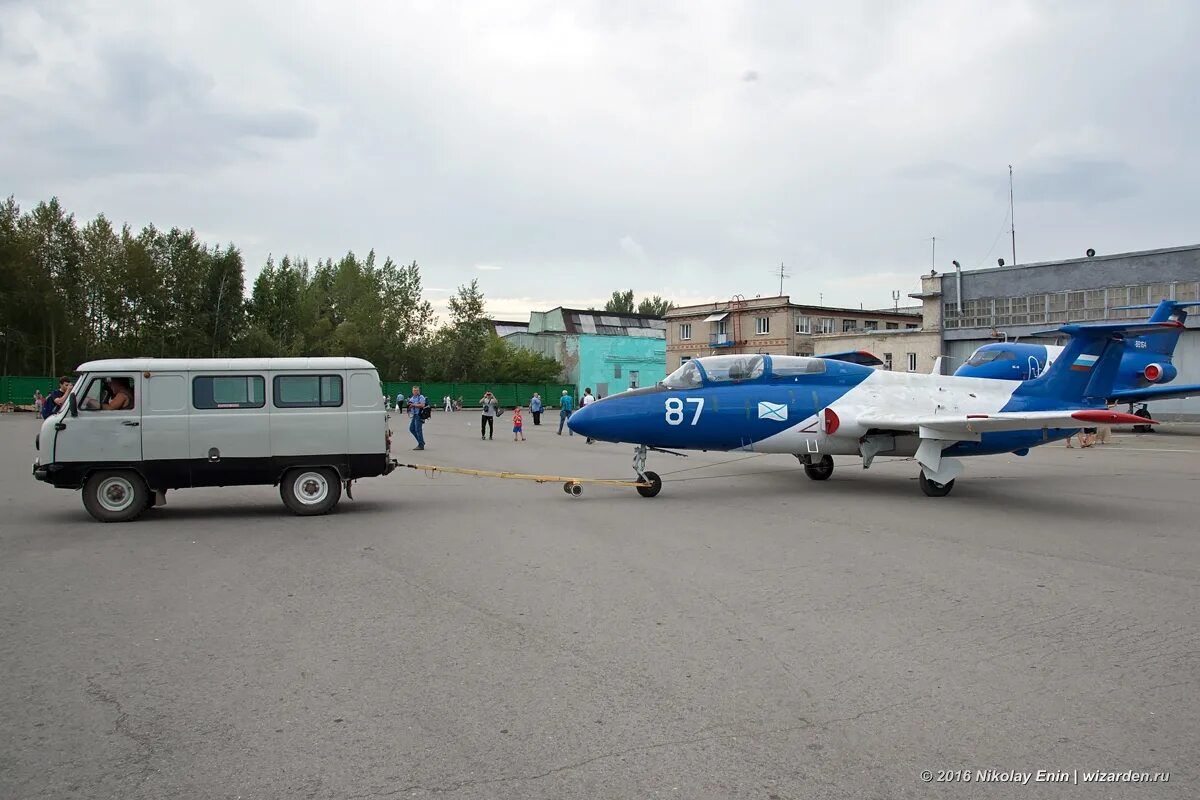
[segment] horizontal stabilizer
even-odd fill
[[[1110,395],[1110,399],[1117,402],[1128,403],[1148,402],[1152,400],[1161,400],[1200,396],[1200,385],[1172,385],[1144,387],[1130,389],[1114,390]]]
[[[845,351],[827,354],[820,354],[815,357],[828,360],[834,360],[858,364],[866,366],[878,366],[883,364],[883,361],[868,351],[862,350]]]

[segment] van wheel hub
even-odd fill
[[[104,480],[99,486],[96,494],[100,505],[106,510],[112,512],[120,512],[126,510],[133,501],[135,493],[132,484],[126,479],[122,477],[111,477]]]
[[[294,484],[294,493],[298,501],[306,505],[315,505],[324,501],[329,493],[329,486],[326,477],[317,472],[305,471],[296,478]]]

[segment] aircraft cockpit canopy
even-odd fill
[[[826,360],[818,358],[794,356],[766,356],[758,354],[709,356],[687,361],[663,380],[662,385],[674,389],[691,389],[706,385],[752,381],[768,376],[774,378],[791,378],[802,375],[819,374],[826,372]]]
[[[985,346],[978,349],[965,363],[970,366],[977,366],[994,361],[1015,360],[1015,354],[1008,350],[989,349]]]

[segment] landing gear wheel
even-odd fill
[[[286,472],[280,485],[280,494],[284,503],[292,513],[302,516],[323,515],[332,510],[339,501],[342,490],[342,484],[336,471],[330,468],[299,468]]]
[[[1143,419],[1151,419],[1151,416],[1147,406],[1143,406],[1133,412],[1134,415]],[[1153,433],[1153,428],[1149,425],[1142,424],[1133,426],[1132,430],[1137,433]]]
[[[148,506],[150,495],[149,490],[141,476],[132,470],[98,471],[89,477],[83,488],[83,502],[86,509],[99,522],[122,522],[134,520],[143,513]]]
[[[819,481],[826,480],[833,474],[834,468],[834,463],[831,456],[825,455],[820,458],[817,462],[804,464],[804,470],[806,474],[810,479]]]
[[[640,486],[636,487],[638,493],[643,497],[648,498],[652,498],[656,496],[660,493],[662,486],[662,481],[659,475],[652,471],[647,471],[643,473],[642,480],[650,484],[650,486]]]
[[[919,481],[921,489],[926,496],[935,497],[942,497],[947,495],[951,492],[955,481],[951,480],[944,484],[933,481],[927,478],[922,470],[919,474]]]

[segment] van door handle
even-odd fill
[[[120,423],[124,426],[131,427],[136,427],[140,425],[140,423],[136,421],[127,420]]]

